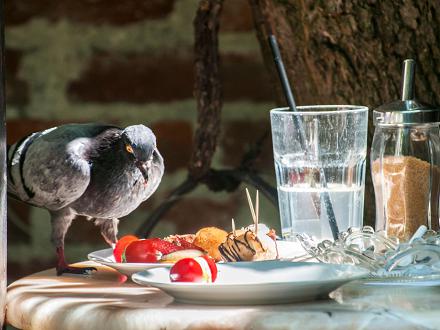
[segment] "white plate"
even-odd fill
[[[173,264],[155,263],[117,263],[114,258],[112,248],[100,250],[88,254],[88,259],[110,267],[116,270],[125,275],[130,276],[135,273],[148,269],[160,267],[171,267]],[[299,243],[290,242],[284,241],[277,241],[278,250],[280,258],[291,258],[305,253],[304,252]]]
[[[314,263],[301,263],[273,260],[274,261],[242,262],[218,264],[218,277],[215,283],[172,283],[169,278],[169,268],[158,268],[134,274],[132,280],[141,285],[147,285],[159,288],[175,298],[176,302],[202,304],[231,305],[244,304],[248,305],[284,303],[313,300],[323,298],[327,298],[329,293],[346,282],[364,277],[368,274],[367,270],[356,266]]]
[[[88,259],[110,267],[116,270],[125,275],[130,276],[135,273],[145,270],[153,268],[162,267],[168,268],[172,266],[172,264],[160,263],[119,263],[115,261],[113,254],[113,250],[110,248],[106,249],[100,250],[88,254]]]

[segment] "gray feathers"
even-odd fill
[[[113,126],[90,124],[68,124],[33,134],[10,147],[8,155],[9,164],[8,191],[25,202],[54,211],[69,207],[74,214],[103,219],[111,219],[125,216],[134,210],[156,190],[161,180],[164,169],[163,160],[156,146],[156,140],[152,130],[142,125],[130,126],[123,130]],[[146,162],[152,160],[148,164],[149,179],[147,184],[134,161]],[[133,149],[133,154],[128,153],[125,148],[128,143]]]

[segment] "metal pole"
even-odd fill
[[[5,83],[4,50],[4,1],[0,0],[0,326],[3,327],[5,318],[6,288],[6,283],[7,279],[6,274],[7,244],[7,220],[6,216],[7,208],[6,196],[7,188],[7,183],[6,148],[6,135],[5,114],[6,110],[5,101]]]

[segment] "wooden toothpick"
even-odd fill
[[[234,218],[232,218],[232,229],[233,235],[235,238],[236,234],[236,230]]]
[[[250,209],[252,217],[254,224],[256,221],[256,217],[253,205],[248,189],[246,187],[246,191],[248,202]]]
[[[257,235],[258,230],[259,214],[259,192],[257,189],[256,194],[256,207],[255,226],[255,235]]]

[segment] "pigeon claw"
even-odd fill
[[[57,266],[57,276],[61,276],[63,274],[68,274],[87,275],[91,275],[93,271],[97,271],[98,270],[94,267],[82,267],[64,266],[66,267],[58,268]]]

